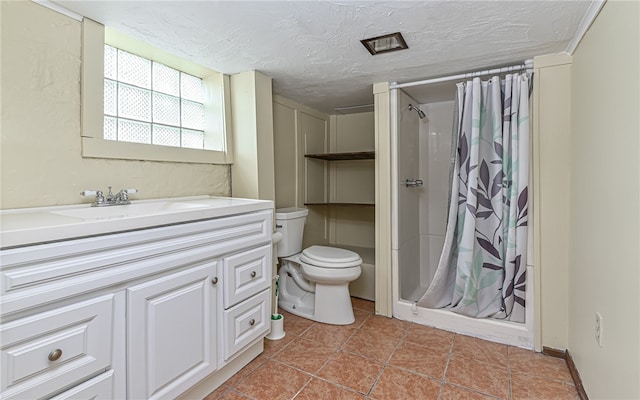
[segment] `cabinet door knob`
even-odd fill
[[[254,326],[256,321],[254,320],[256,319],[251,319],[249,323],[251,325],[249,326]]]
[[[256,272],[254,271],[252,271],[250,275],[252,278],[256,277]]]
[[[214,277],[211,281],[213,285],[216,285],[218,282],[218,277]]]
[[[48,356],[48,360],[53,361],[57,361],[62,355],[62,350],[60,349],[56,349],[52,351],[51,351]]]

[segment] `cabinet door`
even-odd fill
[[[216,298],[217,262],[208,262],[185,270],[146,282],[128,289],[128,353],[129,399],[159,399],[174,398],[208,375],[216,369]]]

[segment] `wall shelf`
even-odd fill
[[[362,160],[375,159],[375,151],[364,151],[362,152],[355,152],[333,153],[307,154],[304,157],[331,161],[356,160]]]

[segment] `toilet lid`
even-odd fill
[[[300,261],[319,267],[332,268],[347,268],[361,265],[362,261],[361,257],[356,253],[352,251],[344,249],[324,246],[310,246],[303,251],[300,257]]]

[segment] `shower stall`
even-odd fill
[[[417,304],[429,286],[435,274],[444,244],[449,200],[452,131],[454,120],[455,81],[408,89],[392,89],[390,93],[391,117],[392,197],[392,241],[393,315],[398,318],[460,333],[527,348],[533,348],[533,323],[532,272],[528,267],[526,323],[517,323],[488,318],[480,319],[467,317],[444,309],[431,309],[422,307]]]

